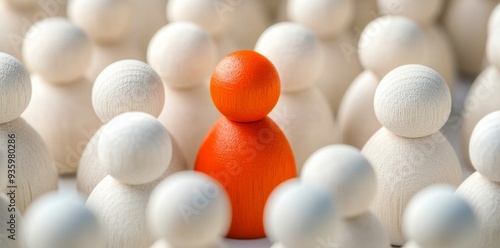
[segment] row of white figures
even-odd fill
[[[486,53],[489,65],[475,80],[465,100],[464,108],[461,116],[463,121],[461,136],[462,152],[468,165],[470,165],[469,150],[469,141],[474,128],[481,119],[488,114],[495,111],[500,110],[500,99],[498,96],[500,92],[500,61],[498,57],[500,54],[500,3],[490,16],[488,27],[488,36],[486,49]],[[474,169],[471,165],[470,169]]]

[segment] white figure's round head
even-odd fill
[[[350,0],[289,0],[287,8],[288,17],[293,21],[301,24],[308,28],[321,38],[325,37],[334,37],[343,33],[352,24],[354,17],[354,2]]]
[[[275,189],[268,199],[265,209],[265,227],[266,233],[273,241],[281,243],[284,247],[291,248],[315,247],[320,246],[321,242],[327,242],[335,237],[340,214],[335,201],[327,191],[317,186],[302,184],[297,180],[292,179],[281,184]]]
[[[12,56],[5,53],[0,53],[0,124],[12,121],[13,120],[19,118],[22,113],[27,107],[31,99],[31,94],[32,92],[30,76],[22,64],[22,63]]]
[[[212,36],[218,36],[227,31],[232,20],[235,11],[237,7],[243,1],[227,1],[199,0],[169,0],[167,6],[167,19],[171,22],[185,21],[194,23],[200,26]]]
[[[208,247],[221,238],[228,232],[231,221],[231,207],[228,196],[222,187],[215,181],[204,174],[192,171],[182,171],[174,174],[168,177],[157,186],[152,193],[148,204],[147,215],[149,224],[152,230],[158,237],[166,240],[175,247]]]
[[[439,73],[432,69],[425,66],[412,64],[399,67],[393,70],[382,79],[376,90],[374,100],[374,107],[376,115],[381,124],[390,131],[395,134],[404,137],[415,138],[427,136],[439,131],[447,121],[451,111],[451,95],[448,87],[446,83]]]
[[[305,184],[309,184],[321,187],[329,191],[334,198],[338,200],[341,213],[346,218],[356,216],[368,211],[369,207],[375,196],[377,188],[377,181],[375,172],[370,163],[360,151],[353,147],[345,145],[331,145],[319,149],[310,156],[305,163],[301,173],[301,181]]]
[[[474,129],[470,139],[469,149],[471,162],[476,170],[482,175],[492,181],[500,183],[500,110],[489,114],[480,120]]]
[[[122,183],[134,185],[145,184],[153,181],[159,178],[167,169],[172,159],[172,142],[169,134],[165,127],[154,117],[148,114],[139,112],[127,112],[119,115],[107,123],[101,131],[98,143],[98,154],[100,162],[106,169],[109,175]]]
[[[86,248],[90,247],[103,248],[104,246],[103,238],[98,221],[92,212],[85,207],[85,199],[80,196],[71,196],[58,193],[50,193],[41,197],[31,204],[27,210],[25,215],[22,236],[27,248],[64,248],[68,247],[81,248]]]
[[[358,45],[358,49],[360,61],[364,68],[372,71],[380,78],[384,77],[389,72],[399,66],[407,64],[424,64],[427,58],[427,43],[424,33],[416,23],[405,17],[399,16],[384,16],[376,19],[368,24],[362,32]]]
[[[425,189],[414,196],[410,201],[404,214],[403,223],[405,232],[409,239],[416,243],[421,247],[432,248],[468,248],[473,247],[477,237],[478,228],[473,209],[465,199],[456,194],[454,188],[442,185],[436,185]]]
[[[84,30],[94,42],[103,44],[119,42],[127,36],[131,28],[133,17],[133,4],[131,0],[70,0],[68,8],[68,15],[73,22],[74,22]]]
[[[425,27],[433,25],[438,19],[439,15],[442,11],[445,2],[442,0],[377,0],[379,10],[381,14],[386,15],[399,15],[407,17],[411,19],[420,25]]]
[[[50,83],[61,84],[72,83],[83,77],[84,73],[90,62],[92,52],[91,43],[87,36],[79,27],[65,19],[61,18],[50,18],[41,21],[32,26],[25,36],[23,44],[23,57],[27,67],[35,74],[39,75]]]
[[[174,88],[188,88],[203,84],[203,82],[208,81],[211,73],[215,66],[217,56],[215,44],[206,32],[201,28],[194,24],[186,22],[174,22],[164,27],[158,31],[152,39],[148,48],[148,62],[159,75],[165,84]]]
[[[500,4],[498,4],[494,9],[490,15],[488,25],[488,33],[490,34],[495,30],[496,30],[500,29]]]
[[[279,74],[281,82],[281,87],[282,91],[290,92],[302,90],[311,87],[318,77],[323,62],[322,49],[321,45],[318,39],[311,31],[300,25],[293,23],[279,23],[270,27],[261,35],[256,44],[255,50],[269,59],[275,66]]]
[[[154,116],[158,117],[163,108],[165,99],[165,93],[163,84],[157,73],[147,64],[143,62],[135,60],[123,60],[114,63],[105,68],[98,76],[93,86],[92,97],[92,101],[94,109],[98,117],[105,123],[122,113],[129,112],[144,112]]]

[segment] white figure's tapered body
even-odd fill
[[[189,168],[193,168],[195,159],[202,142],[209,130],[220,116],[211,99],[209,90],[206,83],[216,63],[216,47],[209,35],[201,28],[194,24],[186,22],[175,22],[164,27],[153,37],[148,53],[148,61],[162,79],[165,89],[165,101],[163,110],[158,118],[170,132],[181,148],[187,160]]]
[[[297,24],[289,23],[280,23],[272,26],[264,32],[257,43],[255,50],[270,59],[277,68],[281,82],[281,94],[277,104],[269,116],[279,125],[290,143],[295,157],[298,172],[300,170],[304,162],[313,152],[321,147],[335,142],[335,133],[334,118],[330,107],[324,95],[314,85],[319,74],[322,61],[322,47],[315,35],[307,29]]]
[[[406,65],[394,69],[383,78],[375,93],[374,104],[375,113],[383,127],[370,138],[363,148],[362,153],[370,160],[376,172],[379,184],[379,188],[371,208],[373,212],[380,220],[387,231],[392,245],[402,245],[407,241],[402,229],[402,216],[410,199],[420,190],[432,184],[443,183],[458,186],[463,178],[459,161],[450,143],[438,130],[446,123],[451,111],[451,94],[443,78],[435,71],[430,68],[419,65]]]

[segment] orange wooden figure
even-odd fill
[[[234,52],[228,55],[218,64],[213,73],[210,84],[211,97],[219,111],[224,115],[214,124],[201,146],[195,164],[195,170],[205,173],[217,180],[224,187],[228,194],[232,205],[232,223],[227,236],[231,238],[248,239],[265,237],[263,218],[264,207],[268,197],[275,187],[284,181],[297,176],[295,162],[290,145],[280,129],[267,115],[277,103],[280,92],[280,82],[278,72],[272,63],[264,56],[254,51],[244,50]]]

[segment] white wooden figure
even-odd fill
[[[55,192],[43,196],[36,200],[28,209],[25,216],[23,232],[23,238],[27,248],[86,248],[91,247],[100,248],[104,248],[104,244],[101,229],[97,219],[93,213],[85,206],[85,201],[83,197],[78,195],[66,195]]]
[[[113,118],[122,113],[129,112],[144,112],[157,117],[160,113],[163,107],[164,101],[164,89],[160,78],[154,70],[148,65],[142,62],[134,60],[122,60],[112,64],[103,70],[94,84],[92,95],[94,110],[103,123],[106,123]],[[79,191],[88,196],[94,188],[108,173],[101,164],[98,158],[98,141],[102,130],[102,126],[90,140],[83,153],[80,162],[77,174],[77,184]],[[172,141],[174,153],[171,165],[166,173],[172,173],[186,168],[186,163],[183,155],[175,141]]]
[[[311,30],[318,36],[323,47],[324,55],[319,78],[317,84],[318,88],[324,93],[334,113],[338,111],[339,105],[345,92],[353,80],[363,71],[356,52],[350,52],[349,49],[355,50],[356,47],[354,33],[349,31],[354,15],[354,3],[350,0],[292,0],[288,2],[288,15],[291,20],[303,25]]]
[[[461,133],[461,139],[462,151],[467,163],[471,169],[474,169],[470,163],[469,152],[469,141],[474,128],[481,119],[488,114],[495,111],[500,110],[500,97],[498,97],[500,93],[500,59],[497,58],[500,54],[500,25],[496,25],[497,19],[500,19],[500,12],[496,10],[491,17],[487,45],[486,54],[490,65],[478,76],[472,85],[465,100],[464,108],[462,113],[463,123]]]
[[[352,83],[347,90],[340,104],[338,114],[338,123],[342,142],[355,147],[361,149],[368,140],[381,126],[375,115],[373,106],[373,102],[375,91],[380,80],[393,69],[399,66],[412,63],[422,64],[425,60],[426,56],[425,52],[427,45],[424,34],[420,27],[414,22],[407,18],[400,16],[384,16],[376,19],[366,26],[359,40],[358,49],[361,63],[365,69]]]
[[[167,24],[167,19],[165,9],[167,5],[168,0],[133,0],[135,14],[133,18],[132,30],[129,34],[131,40],[132,38],[136,44],[139,48],[142,54],[146,57],[148,47],[151,39],[155,34],[158,30]]]
[[[361,248],[390,248],[390,244],[388,236],[379,220],[369,210],[370,205],[375,197],[377,189],[377,181],[375,172],[370,163],[361,153],[357,148],[345,145],[332,145],[321,148],[310,156],[304,165],[301,175],[301,179],[302,183],[318,186],[330,192],[333,197],[338,200],[342,215],[337,237],[334,242],[336,248],[348,248],[352,247]]]
[[[454,0],[449,3],[444,15],[443,21],[447,32],[454,46],[458,64],[458,68],[461,73],[471,77],[475,77],[480,73],[483,68],[483,61],[485,57],[486,50],[488,18],[495,7],[500,1],[496,0]]]
[[[93,109],[91,100],[92,88],[92,83],[83,76],[91,58],[91,42],[81,29],[64,18],[48,18],[34,25],[27,33],[23,47],[23,51],[26,65],[32,73],[31,77],[33,89],[31,102],[22,116],[42,137],[48,146],[60,175],[75,175],[81,155],[91,136],[99,127],[101,123]]]
[[[379,9],[384,10],[391,14],[404,16],[414,21],[419,24],[423,31],[428,44],[427,61],[423,64],[438,71],[443,77],[447,83],[450,89],[453,89],[456,77],[456,67],[455,56],[451,41],[437,20],[444,6],[444,0],[422,0],[418,1],[408,0],[377,0]]]
[[[409,203],[405,213],[403,223],[406,234],[411,241],[404,246],[404,248],[468,248],[473,247],[477,239],[478,229],[477,221],[472,206],[462,197],[456,194],[454,188],[446,185],[435,185],[424,189],[413,197]]]
[[[266,203],[265,216],[265,230],[270,240],[277,243],[272,247],[293,248],[316,247],[332,247],[332,243],[335,239],[338,228],[338,224],[340,216],[340,211],[336,199],[332,198],[328,191],[319,187],[300,183],[299,180],[291,179],[278,186],[273,192]]]
[[[290,144],[295,157],[298,172],[300,172],[304,162],[314,151],[324,146],[335,142],[335,131],[334,118],[330,107],[325,97],[315,85],[320,71],[322,60],[322,47],[315,35],[303,26],[292,23],[280,23],[272,26],[265,31],[258,40],[255,50],[265,56],[276,66],[281,80],[281,93],[278,103],[269,115],[278,125],[282,129]]]
[[[3,188],[2,193],[10,193],[12,189],[15,193],[15,203],[18,210],[22,213],[34,199],[47,192],[56,190],[58,185],[58,178],[57,171],[46,144],[37,132],[20,116],[29,104],[31,97],[31,83],[29,75],[27,71],[19,61],[10,55],[4,53],[0,53],[0,150],[5,152],[9,169],[8,174],[14,174],[15,178],[11,178],[8,182],[8,186],[15,188]]]
[[[159,184],[152,193],[148,204],[147,213],[148,224],[155,235],[166,243],[165,245],[157,244],[156,248],[173,248],[190,247],[194,248],[219,247],[223,247],[222,240],[227,233],[231,222],[231,205],[228,197],[224,189],[213,179],[202,173],[190,171],[185,171],[171,175]]]
[[[34,23],[47,17],[48,15],[41,10],[37,0],[0,0],[0,34],[0,52],[8,53],[17,59],[22,62],[22,47],[24,36],[27,31]]]
[[[145,55],[133,41],[127,38],[132,29],[134,14],[134,6],[131,0],[73,0],[69,2],[68,10],[68,14],[71,20],[85,31],[93,43],[92,60],[86,72],[86,76],[93,83],[102,70],[114,62],[125,59],[133,59],[145,61]]]
[[[234,19],[235,9],[242,1],[227,1],[197,0],[169,0],[167,7],[167,18],[169,22],[183,21],[192,22],[198,25],[207,31],[214,40],[217,46],[218,55],[217,58],[221,59],[231,52],[237,50],[236,44],[230,36],[229,31],[230,25]]]
[[[443,78],[433,69],[420,65],[411,64],[399,67],[387,74],[381,81],[376,91],[374,101],[374,107],[376,115],[383,127],[373,135],[363,148],[362,153],[369,159],[375,170],[379,184],[377,193],[371,209],[380,220],[388,233],[392,245],[402,245],[407,241],[402,229],[402,217],[409,200],[420,190],[432,184],[441,183],[458,186],[462,180],[462,175],[460,163],[451,145],[439,130],[446,122],[451,111],[451,97],[450,92]]]
[[[165,87],[165,102],[163,110],[158,118],[171,133],[173,137],[179,144],[187,160],[189,168],[193,169],[195,159],[202,142],[210,129],[220,116],[211,99],[209,89],[206,83],[209,79],[216,62],[216,47],[212,40],[204,30],[195,24],[186,22],[174,22],[161,29],[152,40],[148,52],[148,62],[161,78]]]
[[[166,176],[165,172],[170,165],[173,154],[172,143],[167,130],[155,117],[145,113],[137,112],[127,112],[119,115],[113,119],[102,129],[98,147],[100,163],[106,170],[109,175],[98,184],[89,196],[86,204],[96,215],[103,229],[105,244],[107,248],[126,248],[149,247],[155,241],[153,233],[148,229],[146,218],[146,209],[150,194],[159,182]]]
[[[498,142],[500,135],[500,111],[496,111],[483,117],[476,126],[472,134],[470,141],[470,157],[472,164],[477,171],[464,181],[457,190],[457,194],[464,196],[472,205],[478,218],[479,230],[479,237],[476,243],[472,247],[478,248],[495,247],[500,243],[500,212],[498,208],[500,201],[500,155],[500,143]]]

